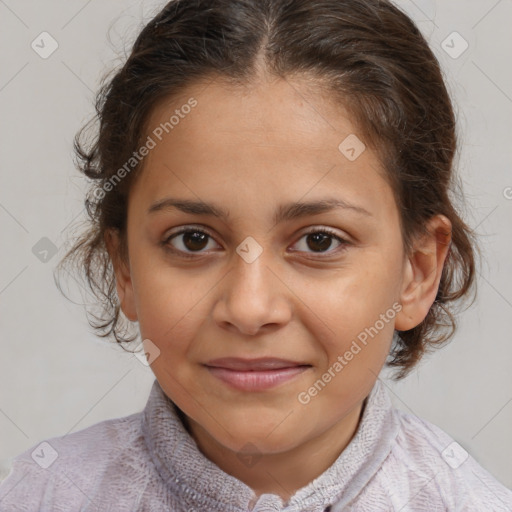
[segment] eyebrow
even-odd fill
[[[354,212],[367,216],[372,216],[372,213],[360,206],[349,203],[347,201],[337,198],[326,198],[324,199],[307,202],[297,202],[284,204],[279,206],[274,216],[274,224],[312,215],[316,215],[338,209],[350,210]],[[214,216],[226,221],[230,215],[228,211],[217,205],[205,202],[167,197],[157,201],[150,206],[147,213],[152,214],[161,211],[176,209],[185,213],[196,215],[207,215]]]

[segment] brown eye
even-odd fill
[[[306,237],[308,248],[314,251],[322,252],[329,249],[332,244],[332,236],[322,233],[314,233],[310,234]]]
[[[208,235],[201,232],[184,232],[183,235],[183,245],[189,250],[195,251],[203,249],[207,244]]]
[[[296,251],[300,251],[312,253],[331,253],[336,252],[336,249],[343,246],[348,245],[347,241],[338,236],[333,232],[324,228],[311,231],[303,235],[297,244],[299,247]],[[335,246],[333,250],[333,241]]]
[[[210,249],[209,245],[208,245],[212,238],[209,234],[201,230],[189,228],[188,229],[184,229],[166,238],[163,243],[166,247],[177,253],[181,253],[185,256],[191,255],[195,253],[201,254],[206,249]]]

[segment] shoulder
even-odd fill
[[[119,456],[129,449],[133,449],[141,439],[141,413],[137,413],[124,417],[111,419],[100,422],[75,432],[61,436],[49,438],[33,446],[16,457],[14,461],[28,463],[37,467],[52,467],[72,470],[74,464],[80,461],[81,465],[86,464],[94,464],[96,468],[102,465],[113,457]]]
[[[485,510],[508,511],[512,510],[512,492],[499,482],[486,470],[458,443],[440,428],[424,419],[397,409],[392,409],[399,426],[397,434],[392,443],[390,452],[379,473],[392,483],[398,494],[410,505],[403,510],[423,510],[424,508],[411,507],[411,503],[430,503],[430,510],[458,510]]]
[[[37,510],[50,510],[49,506],[55,507],[54,497],[59,495],[59,503],[66,503],[67,509],[78,509],[89,501],[83,490],[90,489],[105,482],[103,476],[113,464],[119,472],[123,465],[133,466],[135,460],[143,460],[145,448],[141,427],[141,413],[136,413],[129,416],[107,420],[67,435],[50,438],[38,443],[14,458],[10,473],[0,486],[0,510],[32,511]],[[50,509],[58,511],[58,507]]]

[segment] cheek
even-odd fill
[[[197,324],[204,315],[204,297],[210,287],[206,282],[206,276],[202,279],[192,279],[184,274],[162,266],[140,265],[133,264],[134,292],[136,297],[139,326],[142,337],[151,339],[163,350],[171,350],[178,352],[186,347],[189,341],[194,335]]]
[[[316,407],[331,407],[334,402],[348,408],[354,405],[368,393],[380,372],[389,353],[393,337],[395,319],[399,306],[397,299],[399,268],[393,259],[383,259],[375,256],[366,258],[357,268],[355,266],[345,273],[339,272],[337,279],[332,280],[327,288],[310,299],[324,322],[329,326],[329,330],[323,329],[326,335],[320,339],[326,357],[319,366],[318,371],[310,383],[314,388],[311,393],[317,393]]]
[[[308,288],[303,294],[304,301],[311,309],[325,324],[325,345],[328,352],[339,351],[344,351],[345,346],[367,329],[373,327],[377,322],[377,327],[382,333],[385,338],[392,336],[393,331],[395,311],[392,306],[398,300],[399,279],[400,275],[398,266],[391,261],[384,261],[378,258],[365,258],[365,261],[350,268],[337,271],[334,278],[322,286]],[[382,326],[381,315],[387,314],[386,323]]]
[[[384,308],[378,300],[372,303],[369,299],[364,306],[353,307],[349,314],[345,311],[338,315],[338,327],[335,334],[326,340],[323,345],[327,356],[327,361],[321,365],[309,383],[310,387],[302,390],[306,395],[311,397],[314,404],[311,410],[315,410],[334,421],[338,418],[341,410],[348,411],[363,399],[369,393],[385,362],[390,350],[394,331],[394,320],[397,310],[388,302]]]

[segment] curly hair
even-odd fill
[[[278,77],[306,77],[315,90],[344,106],[382,162],[399,210],[404,247],[410,251],[415,236],[424,232],[428,221],[435,214],[444,214],[452,224],[451,241],[436,298],[425,319],[412,330],[396,331],[388,363],[397,369],[395,379],[403,378],[427,350],[440,345],[452,337],[456,327],[455,310],[475,289],[475,237],[456,210],[454,200],[463,197],[453,168],[457,145],[455,114],[438,61],[414,22],[402,10],[385,0],[172,0],[141,30],[124,65],[104,79],[96,99],[96,115],[76,134],[74,146],[79,170],[92,181],[85,200],[89,226],[59,263],[59,269],[69,265],[83,277],[102,312],[89,316],[89,322],[99,337],[113,337],[119,344],[133,340],[137,335],[129,336],[116,292],[114,268],[104,243],[107,230],[116,230],[120,237],[120,257],[127,259],[126,229],[128,191],[143,168],[142,162],[134,162],[131,172],[121,172],[142,142],[150,114],[160,101],[174,98],[190,85],[212,77],[219,77],[237,85],[249,84],[262,61],[266,72]],[[94,137],[87,136],[94,126]]]

